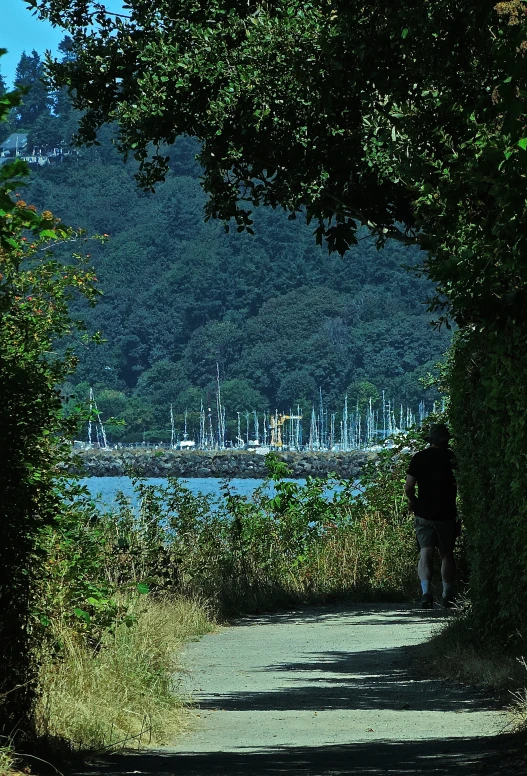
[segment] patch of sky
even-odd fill
[[[34,48],[42,57],[48,49],[54,55],[58,55],[58,46],[68,32],[62,28],[51,25],[48,21],[42,20],[29,9],[24,0],[0,0],[1,21],[0,32],[0,48],[7,48],[7,54],[0,59],[0,72],[5,78],[8,88],[12,87],[14,81],[16,69],[21,56],[24,51],[29,55]],[[123,3],[118,0],[108,0],[104,4],[109,12],[118,13],[123,10]]]

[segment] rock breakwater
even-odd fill
[[[77,463],[70,466],[70,471],[85,477],[118,476],[125,476],[133,472],[139,476],[152,477],[190,477],[264,478],[267,474],[264,456],[246,451],[181,451],[158,449],[139,449],[86,450],[77,452]],[[279,458],[289,466],[292,478],[304,478],[308,476],[322,476],[333,473],[342,478],[356,478],[370,454],[360,451],[347,452],[349,453],[293,452],[284,452],[279,454]]]

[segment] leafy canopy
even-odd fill
[[[68,62],[49,64],[54,83],[70,87],[75,106],[85,111],[79,138],[92,143],[101,124],[115,120],[119,126],[119,148],[141,161],[139,180],[149,188],[164,176],[168,164],[164,147],[184,133],[201,140],[208,215],[237,221],[239,229],[251,229],[250,208],[262,204],[284,207],[293,217],[302,207],[318,223],[317,238],[343,254],[354,241],[357,224],[368,224],[381,243],[388,237],[417,242],[430,252],[426,269],[439,286],[436,307],[444,306],[446,293],[454,316],[460,324],[495,325],[521,314],[527,289],[523,265],[527,159],[526,96],[527,5],[520,0],[499,3],[407,0],[389,3],[340,0],[255,2],[251,0],[181,0],[130,0],[123,15],[112,15],[87,0],[29,0],[28,5],[71,32],[75,54]]]

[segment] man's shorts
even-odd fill
[[[417,538],[420,548],[431,547],[436,547],[445,552],[449,552],[454,549],[455,541],[458,535],[458,527],[456,519],[434,521],[416,516],[414,524],[416,531]]]

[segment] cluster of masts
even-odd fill
[[[89,447],[96,446],[102,448],[107,448],[108,446],[105,429],[95,399],[93,389],[90,387],[89,396],[89,414],[87,434]]]
[[[300,406],[288,413],[247,411],[237,413],[237,433],[234,441],[225,442],[225,409],[219,400],[219,411],[214,418],[212,408],[205,409],[202,402],[200,413],[200,430],[198,440],[189,440],[187,429],[187,410],[184,415],[184,431],[182,440],[177,439],[173,411],[171,407],[171,447],[179,449],[191,448],[204,450],[219,449],[284,449],[298,451],[348,451],[360,449],[371,449],[398,433],[406,431],[418,422],[422,423],[430,412],[444,411],[444,402],[439,405],[435,402],[427,408],[424,401],[420,401],[417,412],[400,404],[397,408],[393,401],[387,399],[383,390],[381,408],[375,408],[371,397],[363,408],[358,401],[351,410],[346,395],[341,413],[331,413],[325,408],[321,391],[319,407],[312,406],[309,434],[305,437],[302,421],[303,417]]]
[[[427,408],[422,400],[416,411],[387,399],[383,390],[381,407],[374,407],[374,401],[371,397],[364,405],[358,401],[351,408],[345,395],[341,413],[327,411],[320,389],[318,406],[313,405],[307,438],[303,425],[303,417],[300,405],[286,413],[253,410],[237,413],[235,439],[227,440],[226,410],[222,402],[218,375],[215,409],[205,407],[202,400],[199,415],[199,432],[191,439],[188,430],[188,410],[184,411],[184,430],[181,436],[176,427],[173,405],[170,406],[170,448],[181,450],[212,450],[245,449],[263,452],[272,450],[313,451],[340,451],[347,452],[360,449],[375,449],[395,434],[406,431],[418,422],[422,423],[430,412],[444,411],[444,402]],[[90,388],[90,413],[88,425],[88,445],[106,448],[108,444],[104,427],[93,393]]]

